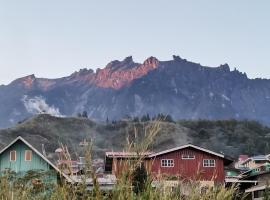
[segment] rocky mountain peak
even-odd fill
[[[67,77],[56,79],[35,78],[34,74],[18,79],[8,85],[0,87],[0,106],[2,104],[0,116],[0,127],[6,126],[14,122],[21,120],[30,115],[32,111],[27,111],[22,98],[26,94],[30,99],[42,96],[48,105],[58,109],[61,114],[69,116],[86,110],[92,118],[104,120],[108,117],[111,119],[118,119],[126,115],[135,116],[139,116],[147,113],[154,115],[161,113],[169,114],[176,119],[229,119],[233,118],[242,119],[256,119],[270,124],[270,80],[250,79],[244,74],[237,70],[231,71],[228,64],[224,64],[217,67],[208,67],[188,61],[178,56],[173,56],[173,59],[166,61],[160,61],[154,57],[150,57],[141,64],[134,62],[130,55],[121,61],[117,60],[110,62],[106,67],[95,72],[87,69],[83,69]]]
[[[87,75],[92,74],[95,72],[91,69],[83,68],[84,69],[80,69],[80,70],[75,72],[72,74],[71,75],[72,77],[76,76],[75,77],[83,76]]]
[[[96,77],[94,81],[95,84],[100,87],[104,88],[108,88],[119,89],[123,87],[129,86],[132,82],[132,81],[141,77],[145,75],[150,71],[155,69],[158,65],[159,64],[159,60],[155,57],[151,57],[145,60],[143,64],[135,63],[133,60],[132,56],[128,56],[123,60],[122,61],[116,60],[111,62],[103,69],[97,70]]]
[[[156,68],[158,66],[159,62],[159,60],[155,57],[152,56],[148,58],[144,61],[143,65],[146,66],[150,66],[152,68]]]
[[[18,79],[12,82],[11,84],[17,85],[15,84],[17,84],[21,85],[26,88],[30,88],[32,87],[34,82],[36,79],[35,75],[33,74],[26,76]]]
[[[29,75],[28,75],[19,79],[21,80],[23,81],[24,80],[30,81],[34,81],[36,78],[37,77],[33,74]]]
[[[134,63],[133,58],[132,56],[130,56],[126,57],[123,61],[123,63],[129,64],[133,64]]]
[[[228,64],[226,63],[221,65],[220,64],[219,69],[220,69],[225,72],[230,72],[230,68]]]
[[[120,60],[115,60],[111,62],[106,65],[105,69],[112,70],[117,70],[128,69],[133,68],[133,67],[138,65],[138,64],[134,62],[132,56],[129,56],[124,59],[125,60],[119,61]]]
[[[177,55],[173,55],[173,60],[176,61],[182,61],[183,59],[179,56]]]
[[[32,87],[33,84],[36,79],[35,75],[33,73],[32,75],[26,76],[23,80],[23,84],[27,87]]]

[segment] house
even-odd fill
[[[268,195],[270,195],[269,189],[270,181],[270,172],[269,165],[265,166],[266,165],[259,167],[259,170],[256,170],[249,173],[242,177],[242,180],[247,180],[256,182],[250,187],[245,189],[245,193],[247,193],[251,200],[260,200],[264,199],[264,194],[268,189]]]
[[[238,161],[235,162],[235,166],[233,166],[237,169],[247,169],[245,168],[247,167],[243,166],[243,162],[247,160],[249,157],[248,155],[239,155]]]
[[[60,179],[60,175],[64,177],[69,181],[71,180],[67,175],[63,173],[48,159],[28,142],[20,136],[19,136],[3,149],[0,152],[0,172],[1,174],[8,170],[15,172],[19,176],[24,176],[27,172],[32,171],[43,171],[48,172],[50,181],[56,183]]]
[[[215,183],[223,183],[225,178],[224,169],[224,164],[229,161],[225,158],[223,154],[217,153],[204,148],[203,148],[190,144],[178,147],[150,155],[151,174],[155,176],[159,174],[163,174],[171,176],[176,176],[182,179],[191,179],[205,181],[209,181]]]
[[[73,175],[79,173],[80,169],[79,166],[78,161],[72,160],[59,160],[57,164],[57,168],[59,169],[64,173],[69,175]]]
[[[263,164],[270,163],[270,161],[268,157],[269,156],[263,155],[257,155],[259,156],[254,156],[247,159],[241,163],[242,166],[249,169],[252,169],[262,165]]]
[[[135,152],[106,152],[105,155],[105,172],[108,174],[112,174],[118,177],[119,176],[121,175],[122,171],[128,167],[129,163],[124,161],[128,161],[132,160],[140,158],[138,157],[143,157],[147,159],[148,156],[152,154],[152,152],[145,152],[141,154],[139,154]]]
[[[230,180],[225,183],[229,186],[233,184],[237,184],[240,193],[246,193],[247,197],[246,199],[252,199],[258,200],[263,199],[263,197],[265,190],[269,186],[270,182],[270,165],[269,163],[265,163],[258,166],[256,167],[243,172],[237,176],[234,177],[234,179],[228,179]]]
[[[249,199],[259,199],[261,198],[257,197],[262,195],[264,189],[261,191],[261,185],[265,185],[267,181],[263,181],[259,180],[261,176],[265,176],[265,172],[266,174],[270,172],[270,168],[269,155],[259,155],[251,157],[247,157],[246,155],[240,155],[238,161],[235,165],[236,169],[234,171],[239,170],[240,173],[238,175],[237,173],[226,176],[225,183],[226,181],[226,186],[230,186],[234,184],[238,184],[238,188],[241,193],[246,193],[249,195]]]
[[[105,171],[110,172],[118,177],[126,166],[127,162],[123,162],[128,160],[135,159],[139,156],[144,156],[143,161],[147,171],[153,178],[157,178],[159,176],[168,177],[172,177],[183,180],[189,179],[194,180],[198,180],[202,182],[206,182],[211,185],[219,183],[224,183],[225,175],[224,166],[233,162],[228,159],[222,154],[211,151],[207,149],[196,146],[191,144],[181,146],[156,153],[147,152],[142,155],[137,155],[136,153],[128,152],[115,152],[117,153],[109,152],[106,153],[105,164]]]
[[[48,176],[40,181],[50,181],[50,183],[57,183],[60,181],[60,177],[63,176],[65,181],[70,184],[79,184],[86,180],[87,189],[92,190],[93,188],[93,181],[91,178],[87,178],[83,175],[77,175],[80,165],[84,165],[84,159],[81,157],[80,161],[66,160],[58,160],[57,166],[28,142],[23,138],[19,136],[3,149],[0,152],[0,175],[9,170],[15,172],[18,177],[25,175],[28,171],[41,171],[48,172]],[[116,183],[116,179],[114,175],[106,175],[97,178],[101,190],[111,190]],[[70,165],[72,173],[65,170],[70,167],[64,167]],[[62,152],[62,149],[58,148],[56,153]]]

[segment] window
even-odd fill
[[[255,199],[259,198],[258,199],[261,198],[264,196],[265,190],[257,190],[259,191],[254,191],[254,198],[257,198]]]
[[[182,154],[182,159],[184,160],[195,159],[195,155],[189,154]]]
[[[32,151],[30,150],[25,150],[25,161],[31,161],[32,159]]]
[[[260,172],[260,168],[255,168],[254,171],[256,172]]]
[[[16,151],[14,150],[12,151],[10,151],[10,161],[16,161]]]
[[[215,160],[213,159],[204,159],[203,162],[203,167],[215,167]]]
[[[172,159],[165,159],[161,160],[161,167],[174,167],[174,160]]]

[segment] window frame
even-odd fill
[[[260,172],[261,171],[260,168],[255,168],[255,170],[254,168],[255,172]]]
[[[213,168],[216,167],[216,160],[214,159],[203,159],[203,167],[209,168]],[[213,163],[210,162],[213,161]]]
[[[32,161],[32,150],[25,150],[24,158],[26,158],[24,160],[27,162],[31,162]],[[31,154],[30,155],[30,159],[28,160],[26,159],[27,157],[27,153],[30,152]]]
[[[16,154],[17,156],[17,154],[16,150],[11,150],[10,153],[10,162],[16,162],[17,158]],[[15,158],[16,159],[12,160],[12,154],[14,152]]]
[[[195,159],[195,155],[193,154],[182,154],[181,157],[182,160],[194,160]],[[185,156],[186,156],[186,157],[185,158]]]
[[[161,167],[167,168],[171,168],[174,167],[174,159],[161,159]],[[163,165],[163,162],[167,163],[165,164],[167,165]],[[170,165],[169,162],[169,161],[171,161]]]

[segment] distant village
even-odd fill
[[[167,187],[175,188],[179,187],[187,180],[192,180],[199,182],[201,190],[205,187],[213,187],[217,185],[224,185],[227,187],[237,184],[240,191],[255,200],[262,199],[263,193],[268,187],[268,182],[270,179],[270,155],[258,155],[250,157],[247,155],[239,155],[239,159],[235,160],[226,155],[219,153],[191,144],[184,145],[158,152],[131,152],[127,151],[117,152],[104,152],[104,159],[96,159],[91,162],[91,166],[94,170],[101,189],[105,191],[112,190],[118,179],[128,166],[128,162],[140,159],[141,167],[142,165],[153,180],[152,187],[158,187],[161,180],[166,183]],[[58,159],[53,161],[47,157],[45,152],[41,152],[35,148],[23,138],[19,136],[8,145],[0,151],[0,169],[2,173],[8,170],[14,171],[17,175],[22,175],[31,170],[36,170],[53,171],[50,176],[50,181],[59,183],[61,177],[70,184],[77,184],[83,181],[84,171],[87,161],[85,157],[83,156],[73,160],[66,156],[67,151],[64,146],[57,148],[54,153],[58,155]],[[93,186],[93,180],[90,176],[86,181],[88,189],[91,190]],[[79,144],[81,147],[88,145],[86,139]]]

